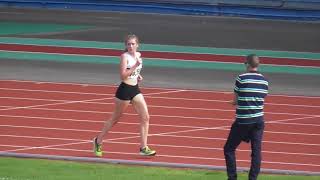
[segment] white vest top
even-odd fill
[[[137,60],[130,54],[127,52],[124,54],[127,60],[127,69],[129,69],[133,66],[135,65]],[[129,79],[137,79],[139,75],[142,68],[142,62],[133,72],[128,78]]]

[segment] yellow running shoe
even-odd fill
[[[102,145],[97,143],[97,138],[96,136],[93,140],[93,151],[95,155],[95,156],[100,157],[102,157],[102,153],[103,155],[102,150]]]
[[[145,148],[140,148],[140,155],[147,156],[155,156],[156,155],[156,151],[151,149],[147,146],[143,147]]]

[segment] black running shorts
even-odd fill
[[[118,99],[123,100],[131,100],[137,95],[141,93],[140,88],[139,90],[138,84],[134,86],[126,84],[127,83],[122,82],[117,89],[115,97],[116,96]]]

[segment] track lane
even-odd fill
[[[92,157],[90,140],[98,133],[105,118],[109,116],[113,108],[111,92],[115,90],[115,86],[68,84],[5,81],[5,86],[0,85],[1,97],[4,101],[0,114],[0,120],[1,137],[6,136],[5,141],[0,140],[0,150],[5,151],[15,151],[21,153],[35,153],[70,156],[70,148],[74,151],[71,156],[77,155],[85,157]],[[234,109],[227,101],[233,97],[231,92],[219,92],[154,88],[143,88],[149,107],[151,115],[151,120],[149,144],[157,148],[159,156],[146,161],[189,163],[224,166],[224,161],[221,149],[223,145],[234,117]],[[319,146],[317,130],[317,124],[319,117],[318,110],[319,98],[313,97],[272,95],[267,102],[266,109],[266,127],[263,150],[264,156],[263,168],[272,168],[319,172]],[[128,156],[128,159],[142,159],[137,154],[139,138],[139,128],[137,116],[130,106],[122,121],[114,127],[108,136],[105,143],[109,150],[104,158],[113,158],[117,159]],[[250,153],[248,144],[243,143],[239,149],[239,166],[248,166]],[[305,105],[312,103],[308,111],[303,111]],[[3,110],[9,106],[12,108],[21,107],[17,109]],[[125,149],[129,152],[118,152],[119,149]],[[307,121],[309,125],[299,125]],[[116,141],[106,141],[114,138]],[[49,137],[47,139],[35,137]],[[299,104],[290,104],[297,101]],[[276,101],[270,101],[273,97]],[[181,148],[187,150],[181,152]]]

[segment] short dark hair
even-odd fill
[[[249,64],[249,66],[253,68],[257,68],[259,65],[260,64],[258,56],[255,54],[249,54],[246,58],[246,62],[244,63]]]

